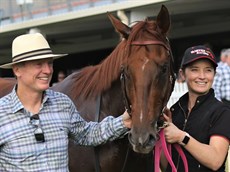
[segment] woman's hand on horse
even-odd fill
[[[122,116],[123,122],[125,126],[125,127],[130,128],[131,128],[132,122],[131,118],[127,111],[127,110],[120,116]]]

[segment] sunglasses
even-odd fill
[[[37,142],[45,142],[44,134],[42,129],[41,126],[39,118],[39,116],[40,115],[36,114],[30,117],[30,123],[35,127],[37,128],[34,130],[34,132],[35,138]]]

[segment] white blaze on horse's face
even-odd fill
[[[149,61],[150,60],[146,57],[144,57],[145,59],[144,63],[142,67],[142,71],[144,71],[146,65]]]
[[[143,113],[141,109],[140,117],[140,121],[142,124],[143,117]]]
[[[144,57],[145,61],[144,59],[144,64],[142,66],[142,71],[144,72],[146,65],[149,61],[150,60],[146,57]],[[140,123],[144,122],[143,121],[143,111],[141,108],[140,119]],[[143,107],[142,106],[142,108],[143,108]]]

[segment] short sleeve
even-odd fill
[[[230,120],[230,109],[228,107],[224,106],[219,108],[218,109],[215,113],[217,114],[213,120],[212,118],[212,121],[210,125],[211,129],[210,130],[210,136],[214,135],[218,135],[223,136],[229,139],[230,141],[230,124],[229,126]]]

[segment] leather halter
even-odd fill
[[[163,151],[168,161],[172,168],[172,172],[177,172],[177,170],[171,158],[171,145],[166,143],[166,141],[164,137],[163,128],[165,127],[164,124],[165,124],[163,119],[162,121],[163,112],[166,106],[166,103],[163,108],[162,112],[157,122],[158,132],[160,138],[157,142],[156,146],[155,147],[155,171],[158,172],[159,170],[160,157],[160,153],[163,148]],[[150,40],[146,41],[135,41],[131,42],[131,45],[143,46],[148,45],[160,45],[164,47],[165,49],[169,51],[171,59],[170,67],[170,71],[171,75],[170,76],[171,87],[170,94],[173,90],[174,84],[176,79],[174,67],[173,62],[174,64],[174,61],[171,50],[170,46],[161,41],[155,40]],[[122,66],[121,70],[122,70],[120,78],[121,80],[122,90],[124,99],[125,107],[130,116],[131,116],[131,106],[127,95],[125,79],[124,66]],[[178,152],[179,154],[182,158],[184,164],[185,170],[185,172],[188,172],[188,165],[186,157],[181,147],[177,144],[173,144],[173,145]],[[165,39],[169,42],[168,38]],[[168,98],[169,100],[169,95]],[[126,164],[126,159],[125,162]]]
[[[155,158],[154,165],[155,163],[155,167],[154,171],[157,172],[159,172],[160,156],[162,149],[169,163],[172,168],[172,172],[177,172],[177,170],[172,160],[171,155],[171,144],[166,143],[165,136],[164,138],[164,133],[165,123],[162,119],[163,112],[166,106],[167,105],[165,105],[159,118],[157,122],[158,132],[158,133],[160,137],[155,146],[155,155],[154,153]],[[172,64],[173,62],[173,58],[172,53],[170,47],[161,41],[134,41],[130,44],[133,45],[152,45],[152,44],[156,45],[160,45],[167,49],[170,53],[171,58],[170,69],[171,70],[170,81],[172,85],[172,89],[171,92],[173,91],[173,87],[176,79],[174,69]],[[188,163],[185,155],[180,145],[175,143],[173,145],[181,157],[183,161],[185,170],[185,172],[188,172]],[[127,99],[126,104],[127,106],[128,101]],[[167,41],[169,42],[168,38]]]
[[[174,70],[174,67],[172,63],[174,62],[170,46],[163,42],[164,41],[154,40],[148,40],[146,41],[132,41],[130,45],[144,46],[149,45],[160,45],[164,47],[165,49],[169,51],[171,59],[170,67],[170,71],[171,75],[170,76],[170,80],[172,87],[171,93],[173,90],[174,83],[176,79],[176,78]],[[125,108],[131,117],[131,105],[128,99],[126,88],[126,84],[125,77],[126,77],[124,71],[124,66],[122,66],[121,69],[121,74],[120,78],[122,87],[123,96],[125,107]],[[167,42],[169,42],[168,38],[166,37]],[[165,105],[163,109],[164,109],[166,105]]]
[[[169,46],[162,42],[163,41],[153,40],[149,40],[145,41],[135,41],[131,42],[131,45],[160,45],[164,47],[169,51],[171,51]]]

